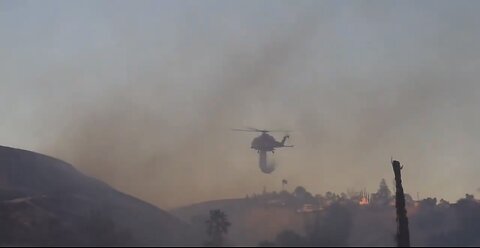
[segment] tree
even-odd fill
[[[392,194],[389,188],[386,183],[385,179],[382,179],[379,186],[377,193],[373,194],[372,197],[372,202],[376,204],[377,205],[388,205],[390,201],[392,198]]]
[[[231,224],[228,220],[227,216],[225,213],[218,209],[214,210],[211,210],[209,220],[206,221],[207,227],[207,233],[210,238],[210,239],[206,244],[206,245],[211,246],[222,246],[224,242],[223,236],[228,233],[228,229],[231,225]]]
[[[397,215],[397,232],[396,239],[398,247],[410,247],[410,241],[409,226],[405,201],[404,191],[403,189],[401,175],[401,171],[403,167],[399,161],[393,160],[392,165],[394,172],[396,185],[396,195],[395,204]],[[435,201],[436,204],[436,198]]]
[[[305,188],[301,186],[297,186],[294,191],[294,196],[299,197],[303,197],[308,193]]]
[[[293,193],[294,196],[300,204],[311,203],[315,203],[315,200],[311,193],[307,191],[304,187],[300,186],[296,187]]]
[[[385,199],[390,199],[392,195],[392,194],[389,188],[386,183],[385,179],[382,179],[380,183],[379,188],[377,192],[378,197]]]

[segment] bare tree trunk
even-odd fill
[[[396,238],[398,247],[410,247],[410,242],[408,222],[407,213],[405,206],[405,198],[403,189],[402,184],[401,174],[401,170],[404,166],[401,166],[399,161],[392,161],[392,166],[394,171],[396,184],[396,202],[397,222],[398,226],[397,227],[397,233]]]

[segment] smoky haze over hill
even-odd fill
[[[0,45],[1,113],[3,117],[0,132],[2,143],[36,150],[68,161],[87,174],[100,178],[119,189],[165,208],[169,208],[210,199],[244,196],[248,192],[257,192],[263,188],[278,189],[283,178],[317,192],[332,191],[341,192],[349,188],[376,188],[377,178],[391,178],[390,155],[405,162],[405,191],[455,200],[478,188],[478,176],[479,120],[476,109],[479,103],[478,68],[480,55],[478,3],[463,1],[453,3],[444,1],[360,2],[314,1],[290,2],[277,1],[228,3],[213,1],[199,3],[194,1],[170,2],[118,2],[114,7],[106,3],[76,2],[7,2],[0,2]],[[258,168],[257,154],[249,148],[253,135],[229,132],[230,127],[291,128],[293,148],[275,153],[277,168],[273,175],[263,175]]]

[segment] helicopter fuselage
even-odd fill
[[[265,132],[262,133],[262,134],[254,139],[251,144],[251,148],[257,150],[258,152],[262,151],[267,152],[272,152],[276,149],[274,148],[285,147],[291,147],[289,146],[285,146],[285,142],[286,140],[289,136],[288,135],[284,136],[283,140],[280,142],[275,140],[275,138]]]

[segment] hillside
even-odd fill
[[[232,225],[228,234],[228,239],[233,245],[252,246],[258,245],[264,241],[276,241],[278,245],[297,246],[307,245],[296,242],[281,242],[282,239],[292,240],[292,236],[288,234],[282,238],[281,234],[290,231],[302,236],[314,239],[306,246],[367,246],[371,245],[378,246],[394,246],[395,223],[394,208],[383,203],[373,204],[366,206],[360,206],[357,199],[348,199],[336,194],[328,193],[324,196],[319,195],[314,197],[302,187],[297,187],[301,189],[291,193],[285,191],[278,193],[265,193],[241,199],[218,200],[195,204],[176,209],[172,213],[187,222],[191,223],[198,231],[205,230],[205,220],[208,216],[208,209],[220,209],[226,213]]]
[[[0,233],[0,240],[2,245],[75,245],[101,246],[106,245],[192,245],[199,244],[195,241],[191,227],[168,213],[152,205],[118,191],[98,180],[84,175],[76,170],[73,166],[59,160],[33,152],[0,146]]]
[[[323,195],[313,195],[302,187],[298,187],[293,193],[284,192],[278,193],[265,193],[241,199],[233,199],[204,202],[176,209],[172,213],[190,223],[200,232],[205,232],[205,223],[210,209],[220,209],[226,213],[232,225],[227,236],[228,241],[233,245],[255,246],[262,242],[262,245],[331,247],[336,246],[395,246],[396,220],[394,201],[394,197],[383,179],[376,193],[368,194],[363,191],[340,195],[328,192]],[[452,204],[442,199],[428,198],[415,201],[408,196],[406,201],[411,241],[414,246],[478,246],[480,242],[478,231],[480,227],[480,201],[469,194]]]
[[[241,199],[230,199],[210,201],[191,205],[175,209],[172,213],[186,222],[188,222],[199,232],[205,233],[205,220],[208,219],[209,210],[216,209],[220,209],[225,212],[232,223],[227,239],[230,245],[255,246],[260,242],[266,240],[273,240],[278,233],[286,229],[290,229],[300,233],[304,232],[305,224],[304,219],[305,215],[299,214],[296,209],[303,204],[289,194],[285,192],[280,194],[272,195],[257,196]]]

